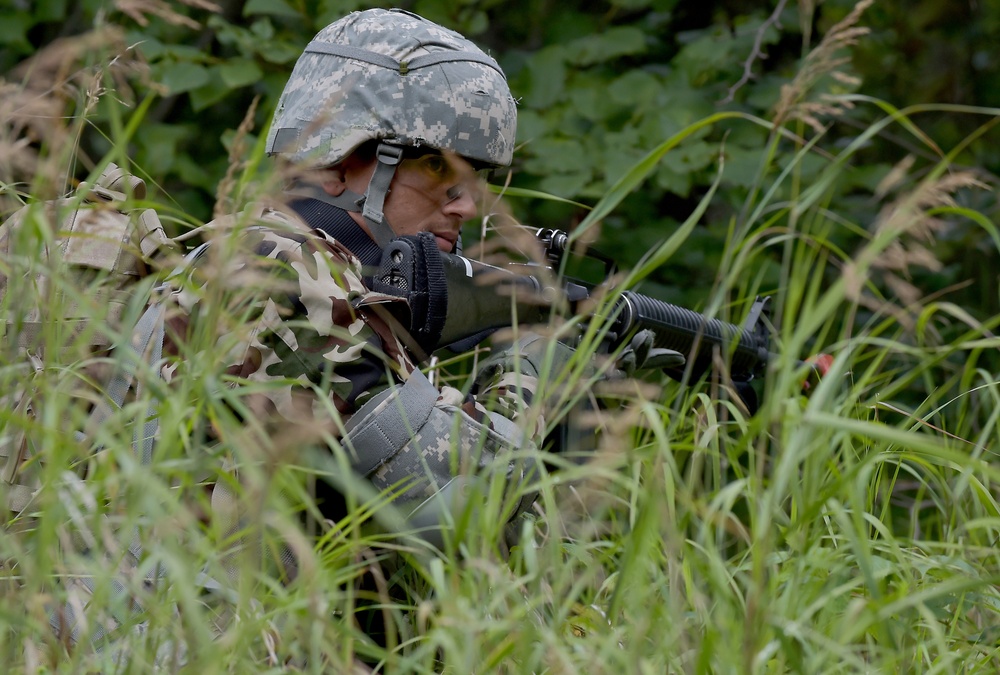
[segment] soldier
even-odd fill
[[[514,422],[454,388],[433,386],[417,367],[433,340],[421,340],[421,327],[433,321],[434,293],[443,280],[430,273],[425,316],[409,316],[421,310],[410,303],[407,330],[395,319],[401,299],[372,292],[365,273],[379,263],[384,245],[398,236],[410,237],[417,251],[429,261],[457,247],[460,225],[477,214],[478,170],[509,165],[515,138],[516,108],[501,68],[494,60],[462,36],[406,11],[374,9],[351,14],[318,32],[298,60],[281,97],[267,141],[267,151],[296,171],[284,194],[289,208],[264,209],[242,238],[255,254],[225,273],[229,279],[238,279],[241,265],[258,268],[270,262],[269,283],[284,282],[283,291],[270,293],[231,373],[251,381],[272,383],[266,394],[249,397],[254,413],[298,426],[325,425],[340,436],[355,469],[381,490],[406,481],[406,490],[395,500],[412,527],[438,542],[439,526],[462,507],[459,495],[476,468],[501,466],[515,490],[529,467],[511,460],[509,452],[535,440]],[[507,400],[508,417],[515,417],[532,388],[530,366],[520,367],[517,395],[503,376],[512,369],[513,356],[498,357],[480,379],[480,395]],[[188,292],[179,298],[188,315],[197,315],[198,297]],[[527,507],[532,499],[523,492],[507,513],[512,517]],[[186,319],[172,322],[173,334],[183,341]],[[538,343],[529,353],[540,354],[545,342],[533,335],[521,344]],[[564,360],[570,349],[557,343],[554,347]],[[321,496],[329,506],[337,500],[327,492]]]

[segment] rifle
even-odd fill
[[[407,236],[388,243],[378,271],[372,278],[373,289],[413,298],[416,292],[423,307],[427,307],[428,278],[442,275],[446,282],[446,299],[430,302],[440,309],[411,322],[411,331],[424,337],[421,343],[430,350],[447,345],[455,351],[466,351],[497,329],[517,323],[523,325],[547,323],[556,306],[564,302],[573,313],[595,290],[574,280],[558,279],[552,271],[561,269],[570,248],[569,236],[561,230],[543,228],[536,231],[547,266],[517,264],[502,268],[454,254],[440,253],[442,271],[434,271],[436,261],[420,260],[428,253]],[[632,291],[622,292],[614,301],[605,338],[612,351],[641,330],[650,329],[655,334],[654,347],[674,350],[686,356],[696,374],[711,368],[713,351],[717,348],[730,357],[730,374],[734,381],[746,383],[762,373],[772,356],[767,318],[770,298],[757,297],[742,327],[704,316],[691,310]],[[606,278],[614,271],[614,263],[590,248],[583,253],[605,265]]]

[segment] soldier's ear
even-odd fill
[[[321,185],[324,191],[332,196],[339,196],[347,190],[346,173],[342,163],[324,170]]]

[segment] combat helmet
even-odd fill
[[[311,41],[297,61],[279,102],[267,141],[267,153],[284,157],[300,166],[321,168],[338,164],[366,141],[378,140],[376,169],[364,195],[349,193],[324,199],[348,210],[360,212],[381,247],[394,236],[382,213],[386,193],[405,148],[426,147],[453,153],[480,165],[505,166],[511,162],[516,126],[516,108],[504,75],[496,61],[463,36],[404,10],[371,9],[350,14],[324,28]]]

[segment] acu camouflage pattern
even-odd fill
[[[442,393],[428,419],[414,434],[412,441],[401,449],[393,459],[380,467],[371,476],[372,483],[380,490],[403,488],[398,498],[403,501],[423,500],[434,495],[443,485],[442,481],[458,475],[473,475],[485,469],[497,470],[497,461],[507,461],[504,473],[510,478],[518,468],[509,455],[521,446],[522,434],[517,428],[511,433],[504,424],[507,435],[498,432],[494,425],[494,421],[472,402],[465,406],[458,400],[448,403],[458,391],[446,388]],[[380,404],[379,408],[395,404],[391,398]]]
[[[319,32],[298,60],[281,96],[267,141],[268,154],[281,154],[305,166],[324,167],[338,163],[366,140],[381,139],[403,146],[429,146],[491,165],[509,165],[516,133],[516,108],[504,76],[495,61],[462,35],[402,10],[374,9],[350,14]],[[389,57],[395,68],[322,52],[327,45],[356,48],[376,57]],[[466,55],[476,60],[452,60],[422,67],[399,66],[431,54]]]
[[[256,417],[274,424],[321,430],[342,438],[345,423],[368,401],[387,388],[402,384],[417,367],[417,361],[375,306],[404,300],[371,292],[363,283],[361,263],[352,253],[322,231],[309,231],[293,214],[258,207],[249,214],[260,227],[242,227],[240,247],[245,254],[203,266],[214,282],[227,285],[245,320],[249,303],[254,305],[250,327],[233,322],[225,348],[230,357],[227,373],[247,381],[267,385],[244,399]],[[413,439],[369,476],[378,489],[406,487],[396,500],[400,503],[420,502],[457,476],[473,475],[486,469],[503,474],[516,486],[526,468],[510,460],[510,451],[525,448],[521,433],[507,419],[499,419],[475,398],[448,386],[440,389],[428,422],[414,432]],[[184,340],[204,312],[200,306],[204,294],[187,290],[176,297],[182,311],[170,320],[170,341]],[[523,405],[506,407],[513,418],[523,411]],[[395,399],[390,395],[380,405],[391,405]],[[254,289],[255,297],[247,301],[248,289]]]

